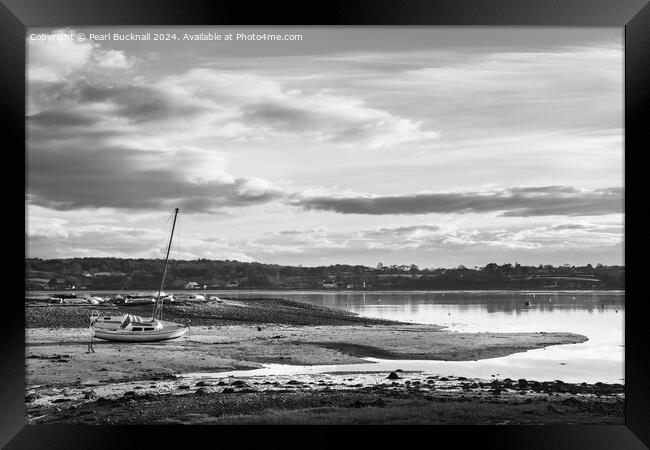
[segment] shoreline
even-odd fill
[[[388,376],[384,373],[375,373],[363,380],[353,374],[322,374],[299,377],[246,377],[202,378],[180,377],[159,381],[146,381],[107,386],[96,383],[85,383],[75,387],[42,389],[40,393],[33,391],[27,394],[26,421],[31,424],[61,424],[70,423],[103,424],[332,424],[340,423],[371,424],[388,423],[439,424],[539,424],[555,423],[594,424],[620,424],[624,422],[624,388],[621,384],[544,382],[508,379],[487,381],[461,377],[425,376],[417,372],[403,372],[399,369]]]
[[[192,323],[189,336],[170,341],[134,344],[95,340],[96,353],[86,353],[88,339],[87,316],[96,306],[43,306],[26,308],[26,412],[29,423],[145,423],[153,417],[145,413],[151,410],[159,423],[336,423],[346,417],[354,423],[391,423],[389,418],[403,417],[415,423],[474,423],[467,416],[476,404],[477,423],[501,423],[550,423],[565,420],[569,413],[579,423],[619,423],[624,402],[623,384],[526,382],[434,376],[425,378],[421,371],[402,372],[395,366],[399,378],[387,380],[388,371],[249,376],[238,374],[219,379],[218,373],[258,369],[269,363],[297,366],[373,364],[363,358],[469,361],[498,357],[554,345],[585,342],[587,337],[571,333],[458,333],[436,326],[364,318],[346,311],[283,299],[228,300],[217,303],[172,306],[164,319]],[[181,411],[196,410],[197,416],[185,417]],[[436,411],[441,406],[449,415],[441,418]],[[130,307],[127,312],[138,314],[138,307]],[[137,413],[127,406],[137,403]],[[73,326],[84,320],[83,327]],[[503,419],[515,415],[517,420]]]
[[[277,363],[303,366],[322,365],[364,364],[366,356],[387,359],[420,359],[446,361],[468,361],[499,357],[551,345],[579,343],[588,340],[584,336],[568,333],[463,333],[444,331],[441,327],[426,325],[328,325],[308,326],[273,324],[255,325],[237,325],[193,327],[188,336],[171,341],[134,344],[95,340],[96,353],[87,354],[88,328],[31,328],[26,330],[26,380],[28,385],[67,383],[75,379],[97,380],[109,382],[145,379],[194,372],[220,372],[261,368],[262,364]]]

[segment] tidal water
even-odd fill
[[[321,373],[390,371],[396,369],[422,371],[428,374],[445,376],[449,375],[488,379],[495,378],[524,378],[542,381],[589,382],[624,383],[624,335],[625,291],[355,291],[266,291],[262,290],[240,291],[210,291],[197,292],[204,295],[241,298],[281,297],[348,310],[363,316],[426,324],[436,324],[458,332],[570,332],[586,336],[588,341],[578,344],[557,345],[496,358],[472,361],[385,360],[367,357],[368,364],[308,366],[270,364],[261,369],[215,374],[215,376],[296,375]]]
[[[263,369],[247,371],[247,375],[322,373],[342,371],[420,370],[428,373],[483,378],[525,378],[543,381],[560,379],[566,382],[587,382],[624,383],[624,331],[625,291],[419,291],[361,292],[343,291],[333,292],[311,291],[210,291],[216,295],[244,298],[259,297],[282,297],[349,310],[363,316],[419,323],[443,325],[453,332],[570,332],[585,335],[590,340],[579,344],[558,345],[518,353],[503,357],[473,361],[454,361],[386,360],[367,358],[372,364],[303,367],[299,366],[269,365]]]

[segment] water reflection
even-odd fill
[[[348,310],[364,316],[418,323],[438,324],[458,332],[570,332],[585,335],[590,340],[580,344],[553,346],[489,360],[458,362],[430,361],[399,361],[402,365],[422,370],[449,371],[457,375],[487,377],[499,373],[500,377],[544,379],[560,379],[577,382],[584,381],[622,382],[624,378],[624,329],[625,291],[469,291],[439,292],[298,292],[256,291],[252,292],[222,292],[223,296],[240,297],[279,296]],[[395,362],[377,361],[374,371],[384,366],[393,367]]]

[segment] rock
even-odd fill
[[[211,383],[204,381],[199,381],[194,385],[197,386],[211,386]]]
[[[232,386],[244,386],[247,384],[244,381],[240,380],[236,380],[231,383]]]
[[[225,394],[234,393],[234,389],[229,387],[222,389],[222,393]]]
[[[391,372],[387,377],[387,379],[398,379],[400,378],[397,374],[396,372]]]
[[[259,326],[257,326],[257,330],[260,331],[262,331],[262,328]]]
[[[125,397],[134,397],[136,396],[136,392],[132,390],[133,391],[127,391],[122,395]]]
[[[528,387],[528,383],[527,380],[523,379],[519,379],[518,382],[518,386],[523,389]]]
[[[201,387],[195,391],[195,394],[201,395],[205,395],[210,393],[209,392],[206,388],[202,387]]]
[[[86,399],[93,399],[98,397],[97,393],[93,390],[88,390],[83,392],[85,400]]]
[[[183,390],[185,390],[190,389],[190,385],[186,383],[185,383],[178,385],[178,389]]]
[[[32,402],[37,399],[41,397],[39,394],[34,393],[30,393],[26,395],[25,400],[27,402]]]
[[[439,377],[439,381],[449,381],[449,378],[445,377],[441,377],[440,379]]]

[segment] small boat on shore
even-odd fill
[[[152,299],[143,299],[144,304],[150,304],[153,300],[154,304],[152,316],[147,318],[132,314],[110,315],[101,314],[99,311],[93,310],[90,319],[94,337],[107,340],[126,342],[149,342],[175,339],[185,334],[190,328],[186,325],[162,320],[163,302],[170,297],[162,292],[169,259],[169,253],[171,248],[173,236],[179,209],[175,208],[173,223],[165,260],[160,288],[156,297]],[[130,298],[124,298],[124,304],[139,304],[126,301]]]
[[[93,327],[94,331],[94,337],[107,340],[129,342],[147,342],[174,339],[183,335],[187,332],[188,328],[186,325],[150,318],[143,318],[137,315],[125,314],[116,316],[112,315],[104,315],[94,309],[90,318],[95,318]]]
[[[206,297],[200,294],[180,294],[175,296],[175,301],[180,302],[207,302]]]

